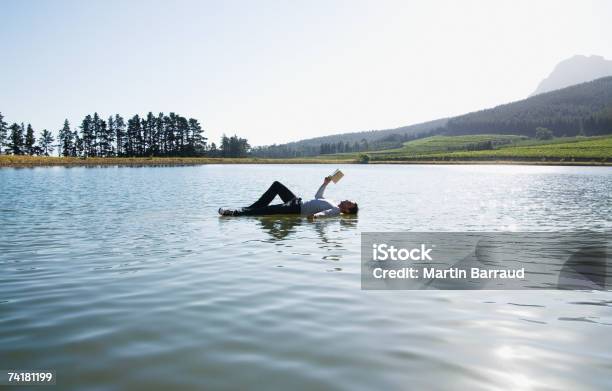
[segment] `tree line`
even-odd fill
[[[261,146],[251,149],[254,156],[269,158],[286,158],[315,156],[329,154],[364,152],[378,150],[397,148],[401,147],[405,142],[437,134],[443,130],[442,128],[437,128],[418,132],[390,133],[385,131],[381,137],[368,139],[364,138],[353,143],[340,141],[334,142],[323,142],[315,144],[300,142],[276,145]],[[336,139],[333,135],[330,139]]]
[[[305,146],[301,145],[289,145],[285,144],[279,145],[260,146],[253,149],[251,153],[255,156],[269,158],[285,158],[296,157],[315,156],[325,154],[366,151],[369,147],[368,141],[362,138],[361,142],[357,142],[351,143],[343,141],[322,143],[318,145],[309,145]]]
[[[0,154],[4,153],[8,154],[23,155],[49,155],[54,149],[54,138],[51,132],[45,129],[41,133],[37,142],[34,130],[30,124],[26,125],[23,123],[20,124],[14,123],[10,126],[4,120],[4,116],[0,112]]]
[[[197,156],[226,157],[243,157],[248,155],[250,148],[248,141],[235,135],[230,137],[223,135],[218,147],[214,142],[208,145],[202,126],[197,119],[184,117],[175,113],[156,115],[150,112],[142,118],[137,114],[126,121],[119,113],[104,119],[96,113],[85,116],[78,127],[73,128],[67,119],[57,134],[57,138],[47,129],[42,130],[37,140],[35,132],[31,124],[15,123],[9,126],[4,120],[4,116],[0,112],[0,154],[25,155],[40,155],[49,156],[57,149],[58,156],[71,157],[115,157],[174,156],[188,157]]]

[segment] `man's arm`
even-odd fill
[[[310,219],[313,219],[323,217],[328,217],[337,216],[341,214],[340,208],[334,207],[314,214],[307,217]]]
[[[324,198],[324,192],[328,184],[330,183],[331,179],[330,177],[325,177],[324,180],[323,184],[320,187],[316,193],[314,198],[317,199]]]

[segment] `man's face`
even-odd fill
[[[355,203],[351,201],[347,200],[343,200],[339,205],[339,207],[343,213],[349,213],[350,209],[354,207]]]

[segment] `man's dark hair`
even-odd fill
[[[356,203],[354,203],[354,206],[349,209],[349,213],[352,214],[357,214],[359,207],[358,209],[358,204]]]

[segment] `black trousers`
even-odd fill
[[[250,206],[238,210],[236,215],[254,216],[288,214],[300,214],[301,210],[301,198],[299,198],[280,182],[276,181],[260,196],[260,198]],[[270,205],[271,201],[278,195],[284,203],[280,204]]]

